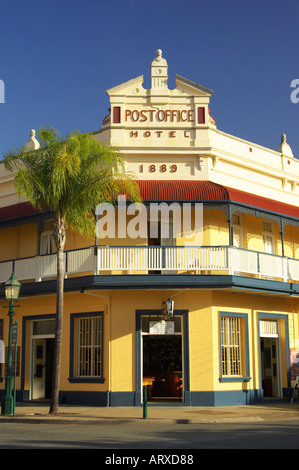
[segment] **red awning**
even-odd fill
[[[299,219],[299,208],[291,205],[252,194],[220,185],[210,181],[191,181],[177,180],[173,181],[146,180],[138,182],[142,199],[145,201],[219,201],[235,202],[248,205],[253,208],[260,209],[294,217]],[[11,206],[0,208],[0,220],[10,219],[38,212],[28,203],[24,202]]]
[[[4,220],[9,219],[20,217],[38,212],[37,209],[33,208],[30,203],[26,202],[22,202],[22,203],[15,204],[13,205],[0,208],[0,220]]]
[[[229,200],[229,195],[226,188],[210,181],[168,181],[151,180],[141,181],[138,182],[142,199],[147,201],[154,200],[166,201],[167,200],[176,201],[189,200]]]
[[[263,209],[294,217],[299,218],[299,208],[291,205],[238,190],[220,185],[210,181],[162,181],[138,181],[141,195],[144,201],[158,200],[163,201],[186,201],[190,200],[195,201],[226,201],[242,203],[258,209]]]
[[[279,201],[273,200],[259,196],[255,195],[231,188],[227,188],[229,195],[230,202],[232,201],[246,204],[250,206],[275,212],[276,213],[287,215],[294,217],[299,218],[299,207],[287,204]]]

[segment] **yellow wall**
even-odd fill
[[[284,313],[289,314],[289,332],[290,348],[299,348],[299,308],[297,299],[284,299],[275,297],[223,292],[189,290],[176,296],[175,307],[189,310],[190,384],[190,391],[229,390],[253,389],[260,388],[259,377],[259,354],[257,312]],[[61,380],[61,390],[91,390],[132,391],[135,387],[135,309],[160,309],[166,293],[162,291],[116,291],[104,293],[109,299],[77,293],[65,294],[65,307],[63,357]],[[105,384],[72,384],[67,380],[69,375],[69,351],[70,315],[74,313],[104,311],[104,370]],[[250,361],[250,372],[252,379],[249,383],[236,383],[232,384],[219,382],[219,311],[246,313],[248,317]],[[0,260],[33,256],[37,253],[38,239],[37,225],[32,223],[0,230]],[[227,245],[229,240],[228,225],[224,211],[208,209],[204,213],[204,222],[203,245]],[[21,308],[16,309],[15,319],[19,319],[19,345],[22,335],[22,317],[46,314],[54,314],[56,308],[55,295],[20,299]],[[262,219],[248,214],[242,214],[243,232],[243,247],[252,250],[263,251]],[[285,226],[285,255],[299,258],[299,227]],[[94,240],[85,238],[68,230],[67,236],[66,251],[90,246],[94,244]],[[101,245],[146,245],[146,239],[132,240],[133,239],[100,240]],[[27,327],[26,351],[25,389],[29,389],[30,339],[30,331]],[[278,223],[273,223],[276,242],[276,253],[281,254],[281,242]],[[1,307],[1,316],[4,320],[4,339],[8,333],[8,318]],[[281,342],[285,341],[283,324],[281,322]],[[183,237],[175,242],[179,245],[187,244]],[[285,370],[283,371],[283,386],[287,387]],[[19,377],[16,385],[20,387]]]
[[[0,261],[36,256],[38,248],[38,229],[36,224],[30,223],[2,229],[0,229]],[[204,209],[202,245],[206,246],[220,246],[229,244],[229,235],[227,217],[223,211],[214,209]],[[243,236],[243,248],[256,251],[263,251],[263,237],[262,220],[268,220],[248,214],[241,213]],[[285,228],[284,242],[285,256],[299,259],[299,227],[287,225]],[[122,246],[146,246],[147,242],[146,238],[139,238],[133,239],[128,237],[124,238],[118,237],[118,223],[116,218],[116,238],[106,238],[97,240],[99,245]],[[95,238],[86,238],[77,233],[67,230],[65,250],[75,250],[91,246],[95,244]],[[193,245],[199,245],[201,241],[200,237],[196,236],[187,239],[183,234],[176,239],[176,246]],[[281,256],[282,252],[280,229],[277,223],[273,222],[273,226],[275,238],[275,253]],[[43,230],[50,230],[53,223],[49,221],[44,224]],[[132,220],[134,216],[128,217],[128,221]],[[192,220],[194,220],[194,211],[192,211]]]
[[[215,358],[215,352],[212,339],[214,335],[213,331],[214,325],[214,321],[211,308],[212,292],[207,291],[205,292],[198,291],[185,294],[186,302],[185,308],[189,309],[189,329],[190,333],[189,340],[190,354],[189,352],[190,362],[190,390],[203,390],[201,391],[211,390],[213,386],[213,375],[211,372],[214,363],[217,358]],[[216,331],[219,330],[217,326]]]
[[[210,246],[211,245],[229,245],[229,232],[226,214],[222,211],[214,209],[208,209],[204,211],[204,245]]]
[[[37,252],[38,239],[37,230],[37,226],[34,224],[26,224],[18,226],[0,229],[0,261],[20,258],[34,256]]]
[[[298,347],[299,319],[298,302],[274,297],[212,291],[188,290],[181,293],[175,297],[175,309],[187,309],[189,314],[190,391],[235,390],[256,389],[261,387],[259,372],[259,350],[257,313],[289,314],[289,332],[290,348]],[[102,292],[94,291],[92,295],[77,293],[65,293],[63,354],[60,390],[110,391],[135,391],[135,310],[160,309],[167,297],[178,293],[178,291],[131,291]],[[75,313],[104,311],[104,372],[105,384],[95,384],[69,383],[69,366],[70,314]],[[227,312],[244,313],[248,315],[249,353],[251,382],[245,383],[220,383],[219,316],[220,311]],[[15,317],[19,322],[18,345],[21,345],[22,331],[22,317],[55,314],[55,295],[20,299],[20,307],[15,309]],[[284,322],[280,321],[280,332],[283,386],[287,388],[287,379],[285,367],[285,337]],[[30,353],[30,328],[27,324],[26,347],[25,389],[29,391]],[[8,334],[8,317],[2,314],[4,319],[4,340]],[[20,388],[20,378],[17,378],[17,388]]]

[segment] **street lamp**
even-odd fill
[[[14,408],[14,400],[12,394],[12,331],[13,327],[14,305],[14,301],[19,299],[21,284],[17,280],[13,272],[11,277],[5,284],[5,295],[6,299],[10,301],[8,314],[9,318],[9,330],[8,347],[7,364],[7,368],[5,380],[5,394],[2,400],[1,405],[1,415],[8,415],[13,414]],[[16,361],[16,350],[15,352],[15,363]]]

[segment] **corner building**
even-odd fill
[[[133,238],[125,229],[137,214],[126,213],[125,225],[119,210],[115,217],[115,236],[109,238],[102,236],[87,240],[72,231],[67,234],[63,352],[60,392],[61,403],[107,406],[140,406],[143,386],[147,385],[149,402],[160,404],[178,403],[189,406],[250,405],[270,398],[287,399],[298,371],[299,339],[299,164],[284,136],[278,138],[275,151],[220,131],[209,111],[212,91],[180,76],[176,76],[176,89],[168,89],[168,65],[159,49],[151,65],[151,89],[143,89],[143,75],[108,90],[111,108],[100,129],[94,132],[94,138],[118,147],[126,162],[127,169],[135,173],[148,214],[143,224],[149,229]],[[18,322],[17,353],[17,401],[46,399],[50,396],[56,302],[56,260],[52,232],[52,212],[39,213],[15,194],[13,177],[0,162],[0,283],[7,282],[12,271],[22,284],[21,297],[14,317]],[[159,211],[155,218],[149,216],[151,204],[176,203],[182,217],[187,203],[195,230],[176,232],[173,211],[169,211],[167,222]],[[4,342],[8,341],[8,319],[3,284],[0,288],[0,333]],[[203,209],[201,227],[195,225],[196,209],[199,205]],[[36,149],[39,145],[32,130],[27,147]],[[163,307],[169,298],[173,303],[173,313],[167,316]],[[2,363],[0,390],[3,395],[5,367]],[[157,227],[155,234],[150,230],[153,224]]]

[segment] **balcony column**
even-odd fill
[[[229,230],[229,246],[233,246],[233,242],[232,225],[232,221],[231,206],[232,205],[228,204],[228,210],[227,215],[228,215],[227,219]]]
[[[281,238],[282,252],[282,257],[284,257],[284,225],[282,217],[280,220],[280,234]]]

